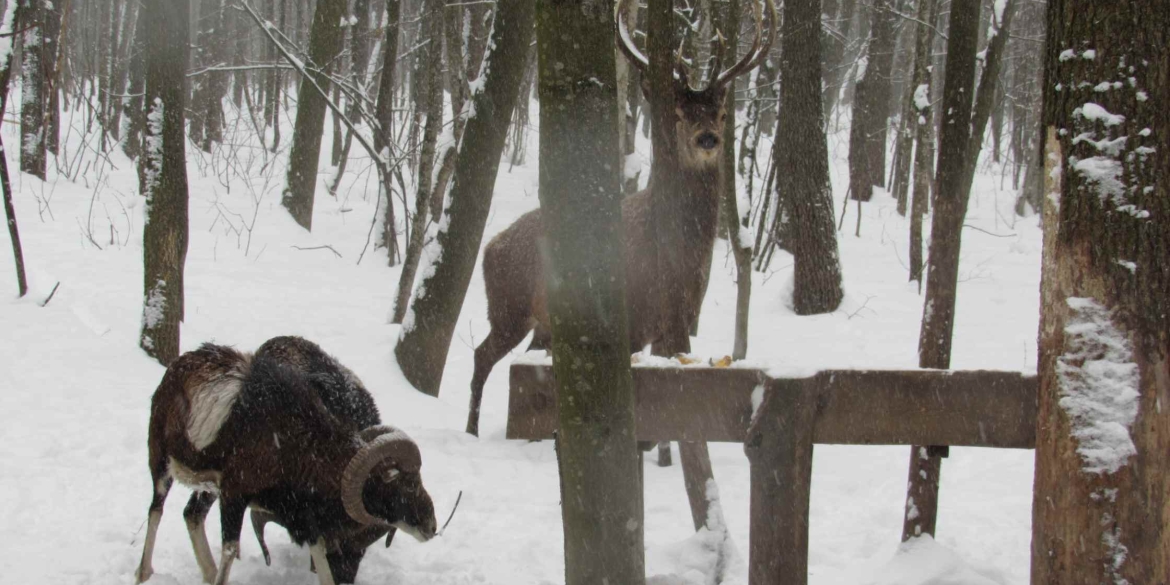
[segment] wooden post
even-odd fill
[[[764,399],[748,431],[745,449],[751,468],[749,585],[806,585],[808,577],[808,540],[811,476],[818,378],[813,377],[804,379],[781,379],[769,381]]]

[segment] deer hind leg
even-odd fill
[[[152,499],[149,507],[147,531],[145,536],[143,554],[138,567],[135,573],[136,583],[142,583],[150,579],[153,573],[152,560],[158,529],[161,519],[166,498],[173,483],[173,479],[168,475],[164,464],[160,470],[152,464],[152,475],[154,487]]]
[[[211,583],[215,579],[217,571],[215,562],[208,541],[204,527],[206,516],[218,497],[210,492],[198,491],[192,494],[184,511],[184,517],[196,559],[202,574],[204,582]]]
[[[522,342],[529,329],[528,324],[521,321],[519,326],[493,327],[487,338],[476,348],[474,359],[474,371],[471,387],[471,397],[466,432],[478,437],[480,411],[484,386],[489,375],[496,363]]]
[[[539,324],[535,327],[533,338],[528,347],[528,351],[540,350],[551,351],[552,335],[544,326]]]

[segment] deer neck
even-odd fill
[[[680,165],[665,165],[672,169],[654,169],[660,171],[652,176],[652,192],[656,202],[654,215],[658,236],[667,240],[681,238],[673,245],[702,250],[712,247],[716,232],[719,201],[722,182],[722,166],[717,164],[699,168]]]

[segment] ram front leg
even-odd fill
[[[211,507],[216,502],[216,496],[209,492],[198,491],[192,494],[184,511],[184,518],[196,558],[205,583],[212,583],[216,577],[217,570],[204,527],[206,517]]]
[[[158,469],[152,465],[152,475],[154,475],[154,491],[149,509],[147,531],[144,542],[144,548],[140,563],[135,573],[136,583],[142,583],[150,579],[153,573],[152,560],[158,529],[160,523],[165,502],[173,481],[165,472],[165,466]]]
[[[222,550],[220,561],[220,566],[213,585],[227,585],[232,564],[238,558],[240,547],[239,541],[244,517],[248,503],[247,499],[224,497],[220,503],[221,517]]]

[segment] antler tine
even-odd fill
[[[649,59],[639,51],[634,43],[633,39],[624,18],[629,2],[634,0],[619,0],[615,8],[615,18],[617,26],[618,40],[619,47],[624,55],[630,63],[643,73],[646,73],[649,66]]]
[[[744,56],[730,68],[720,73],[711,83],[712,87],[725,85],[731,82],[735,77],[758,66],[766,56],[774,41],[776,33],[776,22],[777,18],[774,0],[765,0],[767,11],[767,16],[770,32],[766,44],[763,40],[764,17],[756,0],[752,0],[753,12],[756,23],[756,33],[752,47]]]
[[[767,21],[769,31],[767,39],[762,46],[752,61],[747,67],[748,70],[758,67],[767,57],[776,39],[779,25],[777,11],[774,0],[765,0],[765,10],[764,17]]]

